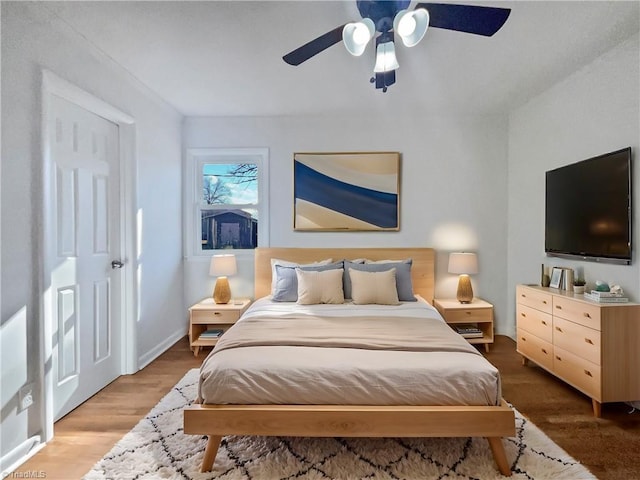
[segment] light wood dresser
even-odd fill
[[[600,417],[602,403],[640,400],[640,303],[600,303],[584,299],[582,295],[539,286],[517,285],[516,290],[517,350],[523,357],[524,366],[530,360],[582,392],[591,398],[595,417]]]

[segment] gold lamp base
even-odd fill
[[[216,304],[225,304],[229,302],[231,298],[231,293],[229,284],[228,280],[226,276],[222,276],[217,278],[213,292],[213,298]]]
[[[457,291],[457,300],[461,303],[470,303],[473,299],[473,292],[471,283],[470,278],[468,274],[460,274]]]

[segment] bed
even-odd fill
[[[326,249],[306,248],[258,248],[255,253],[255,302],[202,364],[198,402],[184,410],[184,433],[209,435],[201,469],[208,472],[212,467],[223,435],[305,436],[312,437],[486,437],[499,470],[504,476],[511,474],[501,437],[515,436],[515,415],[500,395],[499,374],[477,351],[456,335],[442,320],[430,305],[434,292],[434,250],[425,248]],[[277,304],[269,299],[272,289],[272,257],[303,264],[327,258],[338,259],[402,260],[412,258],[410,277],[417,301],[379,308],[368,305],[311,305],[296,309],[295,303]],[[412,328],[422,329],[429,322],[429,337],[446,348],[441,352],[414,340],[422,334],[412,334]],[[373,325],[390,333],[387,339],[376,330],[371,337],[347,334],[351,326]],[[367,371],[366,377],[373,387],[362,389],[348,379],[362,376],[362,368],[378,363],[383,373]],[[272,332],[289,329],[286,343],[270,343]],[[303,387],[300,378],[312,378],[319,361],[325,373]],[[300,332],[323,344],[298,344]],[[256,352],[269,352],[249,368],[244,362],[257,358]],[[325,344],[327,335],[314,335],[329,328],[331,344]],[[265,368],[253,376],[249,373],[258,363]],[[400,342],[401,347],[389,349],[387,342]],[[306,329],[290,329],[300,321],[306,325]],[[402,322],[403,328],[393,329],[394,322]],[[291,363],[293,352],[302,360]],[[442,392],[437,398],[431,396],[435,390]],[[314,351],[326,356],[316,359]],[[349,329],[340,330],[347,322]],[[277,388],[284,384],[293,388]],[[405,387],[411,380],[413,387]]]

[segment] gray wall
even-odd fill
[[[66,25],[49,16],[41,5],[24,2],[2,2],[2,183],[1,221],[2,225],[1,264],[2,299],[0,328],[1,362],[1,421],[0,456],[5,462],[26,452],[15,452],[16,447],[34,435],[41,435],[43,427],[43,391],[36,387],[35,404],[27,410],[17,413],[18,389],[28,381],[41,385],[41,368],[50,359],[40,358],[41,326],[41,256],[38,239],[42,217],[41,134],[41,69],[45,68],[134,117],[136,122],[136,141],[137,195],[132,206],[141,221],[138,258],[130,259],[130,268],[140,269],[142,277],[138,290],[138,363],[143,365],[186,332],[182,295],[181,208],[181,115],[140,85],[123,70],[96,51]]]
[[[475,293],[496,305],[496,332],[503,333],[508,330],[506,311],[506,264],[507,126],[505,117],[433,117],[407,114],[400,116],[370,117],[294,117],[208,118],[187,118],[184,123],[183,140],[184,148],[227,147],[268,147],[270,152],[270,245],[279,247],[400,246],[430,246],[437,249],[436,297],[455,297],[458,277],[447,273],[448,252],[464,250],[478,252],[479,274],[472,277]],[[312,152],[367,151],[397,151],[401,153],[401,215],[399,232],[293,232],[293,152]],[[206,259],[188,259],[185,263],[185,302],[189,305],[211,294],[214,279],[208,278]],[[253,297],[253,263],[251,259],[239,259],[239,275],[229,278],[234,295]]]
[[[508,296],[510,317],[515,319],[515,285],[519,283],[538,283],[540,278],[540,264],[582,268],[589,285],[600,280],[618,283],[633,300],[640,301],[640,276],[638,259],[640,196],[637,191],[640,184],[640,169],[637,162],[640,140],[639,67],[639,36],[631,38],[513,112],[509,116],[508,249]],[[631,266],[618,266],[546,257],[544,253],[544,175],[547,170],[629,146],[633,147],[634,195],[633,261]],[[511,320],[510,334],[514,334],[515,322]]]

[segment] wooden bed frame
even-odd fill
[[[501,438],[515,436],[515,414],[503,399],[500,406],[378,406],[338,405],[191,405],[184,409],[184,433],[189,434],[209,435],[201,469],[202,473],[211,470],[222,438],[225,435],[297,436],[310,437],[486,437],[499,470],[504,476],[511,476],[511,471]],[[364,258],[375,260],[413,258],[412,280],[415,293],[432,303],[434,296],[434,249],[424,248],[259,248],[255,251],[255,299],[271,294],[271,257],[303,263],[329,258],[334,260]]]

